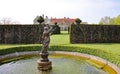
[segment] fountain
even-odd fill
[[[42,44],[42,48],[39,54],[40,54],[41,57],[42,58],[38,60],[39,57],[35,57],[32,55],[37,55],[39,53],[37,52],[31,52],[16,53],[8,55],[2,57],[2,55],[0,59],[2,58],[5,59],[3,58],[8,58],[8,60],[11,56],[12,58],[12,59],[16,57],[18,58],[19,57],[25,57],[27,54],[27,56],[31,55],[33,56],[31,58],[16,60],[17,61],[13,60],[11,62],[5,63],[0,65],[0,74],[119,74],[119,68],[117,73],[117,69],[116,72],[114,68],[113,70],[111,66],[109,69],[109,65],[110,66],[108,62],[104,61],[104,63],[97,60],[101,60],[102,59],[97,59],[96,61],[96,57],[95,57],[88,55],[84,55],[80,56],[82,55],[80,53],[70,52],[60,52],[54,51],[51,53],[47,53],[49,52],[47,51],[49,47],[50,39],[50,33],[52,32],[53,28],[50,28],[48,24],[46,25],[45,25],[43,34],[42,38],[43,38]],[[92,65],[85,61],[89,61],[96,62],[99,64],[97,65],[102,64],[101,68],[98,68]],[[104,66],[107,71],[108,69],[108,72],[103,70]],[[48,58],[49,54],[50,54],[50,59]],[[36,59],[37,61],[37,66],[35,65],[36,63]],[[84,57],[84,60],[81,58],[82,57]],[[71,56],[66,56],[69,55]],[[53,65],[51,64],[54,63]]]
[[[53,67],[46,70],[38,69],[39,66],[37,62],[36,64],[36,59],[37,61],[39,57],[40,57],[38,52],[40,51],[32,51],[28,52],[22,52],[9,54],[2,56],[0,56],[0,74],[120,74],[120,69],[116,67],[112,64],[107,61],[104,60],[97,57],[85,54],[74,52],[69,52],[55,51],[51,51],[50,50],[49,55],[50,53],[49,58],[50,61],[48,62],[52,61],[53,64],[51,64],[51,67]],[[91,64],[92,63],[98,65],[98,67],[95,66]],[[41,58],[40,62],[42,60],[42,56]],[[29,59],[28,57],[29,55]],[[89,63],[90,61],[91,63]]]
[[[51,33],[53,29],[51,28],[50,27],[47,23],[44,28],[44,30],[42,38],[42,48],[40,53],[41,57],[41,59],[37,61],[38,65],[38,70],[45,71],[53,69],[52,68],[52,63],[53,62],[49,61],[48,56],[49,55],[48,51],[47,51],[49,46],[50,40],[50,33]]]
[[[75,57],[67,56],[69,55],[54,54],[50,54],[49,56],[49,60],[51,60],[53,64],[52,65],[52,70],[42,71],[37,70],[37,66],[39,65],[36,64],[36,60],[39,59],[39,56],[33,56],[29,58],[19,59],[21,60],[14,60],[10,62],[2,64],[1,66],[0,64],[0,74],[109,74],[101,69],[99,69],[94,66],[93,66],[85,61],[84,59],[80,59]]]

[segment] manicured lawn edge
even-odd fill
[[[120,69],[120,58],[119,60],[120,56],[118,55],[117,55],[103,51],[104,50],[99,50],[91,48],[80,47],[66,46],[50,46],[49,50],[52,51],[65,51],[74,52],[78,52],[92,55],[100,57],[108,61],[111,61],[109,62],[116,64]],[[30,51],[40,51],[41,47],[42,46],[23,46],[19,47],[15,47],[11,48],[3,49],[0,50],[0,55],[3,55],[17,52]]]

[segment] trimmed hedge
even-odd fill
[[[120,43],[120,26],[118,25],[90,25],[80,24],[78,25],[72,24],[70,28],[70,42],[74,44],[77,43]]]
[[[0,44],[28,44],[41,43],[41,39],[43,31],[43,26],[41,25],[32,25],[34,24],[28,25],[22,25],[18,24],[16,25],[0,25]]]
[[[53,28],[52,34],[61,34],[60,29],[60,27],[56,24],[52,26]]]

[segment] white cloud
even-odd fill
[[[20,21],[22,23],[32,23],[33,19],[38,15],[40,15],[44,14],[49,16],[49,17],[53,16],[51,17],[70,17],[74,18],[78,17],[82,19],[83,21],[94,22],[98,22],[100,19],[101,18],[105,16],[116,16],[120,13],[119,9],[120,7],[119,2],[114,2],[117,0],[0,0],[0,10],[1,8],[0,14],[0,18],[3,17],[10,17],[17,20],[18,21]]]

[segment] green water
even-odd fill
[[[36,61],[40,58],[36,57],[34,57],[27,59],[23,59],[15,61],[14,61],[0,65],[0,74],[107,74],[107,73],[100,69],[98,69],[95,67],[91,65],[86,62],[84,61],[86,60],[80,60],[79,58],[79,60],[71,58],[60,57],[54,58],[55,57],[50,57],[50,61],[52,61],[52,70],[47,72],[39,72],[37,69],[37,63]]]

